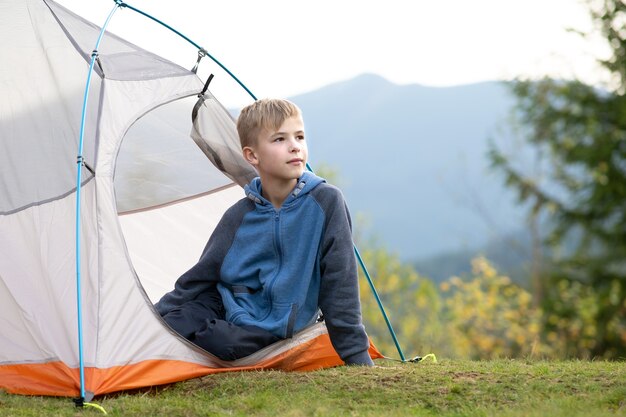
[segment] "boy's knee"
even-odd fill
[[[188,339],[196,332],[197,328],[197,324],[192,318],[192,316],[189,311],[181,307],[172,310],[166,314],[162,317],[165,322],[174,330],[179,334],[184,337]]]
[[[219,358],[223,360],[230,361],[235,360],[242,356],[237,356],[236,348],[233,344],[231,332],[229,330],[230,323],[222,320],[205,320],[205,325],[193,335],[191,341]]]
[[[196,332],[190,340],[199,346],[223,360],[230,361],[242,358],[248,356],[265,347],[280,340],[280,339],[267,331],[253,326],[238,326],[223,320],[205,320],[206,326]]]
[[[205,322],[209,320],[222,318],[223,313],[220,305],[207,304],[203,301],[197,300],[193,300],[173,309],[167,313],[162,317],[169,326],[182,336],[189,339],[198,331],[205,327]]]

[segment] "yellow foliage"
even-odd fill
[[[545,349],[535,343],[539,339],[541,326],[541,310],[532,306],[532,296],[524,289],[512,283],[509,277],[499,275],[494,267],[483,256],[472,260],[472,270],[474,275],[471,279],[464,281],[457,277],[453,277],[447,282],[442,284],[442,288],[450,288],[451,295],[446,299],[445,310],[446,326],[456,349],[455,356],[479,359],[485,358],[526,356],[532,354],[545,353]]]
[[[558,309],[577,309],[570,320],[563,312],[545,317],[543,310],[534,304],[532,296],[527,290],[512,282],[510,278],[499,274],[486,258],[480,257],[472,261],[472,276],[464,279],[455,276],[437,286],[427,278],[419,276],[413,269],[382,249],[363,251],[363,257],[406,357],[435,352],[437,356],[482,359],[505,357],[566,357],[574,352],[589,352],[595,347],[597,335],[593,320],[598,310],[592,290],[576,283],[558,282],[556,289],[560,295]],[[396,349],[384,319],[368,285],[361,281],[361,298],[366,329],[379,349],[388,356],[397,357]],[[626,328],[616,319],[609,328],[626,343]]]

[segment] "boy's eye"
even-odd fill
[[[304,135],[298,135],[297,138],[299,140],[305,140],[305,139]]]
[[[285,139],[282,137],[277,137],[274,139],[274,143],[275,142],[283,141]]]

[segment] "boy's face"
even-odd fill
[[[263,129],[259,135],[255,145],[243,148],[244,157],[258,170],[262,182],[284,183],[296,180],[303,174],[307,160],[308,152],[304,130],[304,124],[300,115],[287,118],[277,130],[269,129]]]

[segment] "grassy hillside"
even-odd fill
[[[355,416],[549,416],[553,417],[626,416],[626,364],[622,362],[552,362],[513,360],[487,361],[483,362],[442,360],[438,363],[401,364],[393,362],[381,362],[375,369],[344,367],[306,373],[259,372],[223,374],[196,379],[168,386],[98,398],[94,401],[103,406],[111,416]],[[0,416],[93,416],[104,415],[94,409],[76,410],[69,399],[14,396],[0,392]]]

